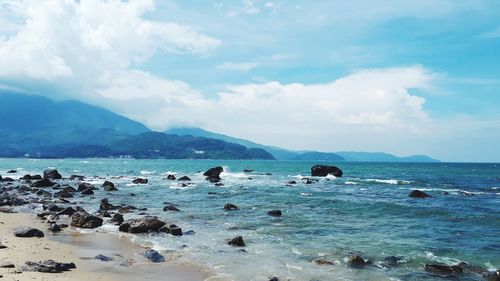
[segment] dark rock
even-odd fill
[[[57,224],[52,224],[49,226],[49,230],[53,232],[59,232],[61,231],[61,227]]]
[[[243,172],[248,173],[254,172],[254,170],[252,169],[244,169]]]
[[[88,214],[89,213],[79,212],[75,212],[71,217],[71,225],[76,227],[87,228],[94,228],[99,227],[102,225],[103,221],[102,219],[96,216]]]
[[[73,197],[73,196],[72,192],[70,192],[67,190],[64,189],[58,192],[54,193],[54,196],[60,198],[69,198]]]
[[[267,173],[264,175],[270,176],[274,174],[271,173]]]
[[[113,183],[109,181],[105,181],[102,185],[102,186],[104,190],[109,192],[111,191],[115,191],[119,190],[115,187],[114,183]]]
[[[449,192],[445,191],[441,193],[444,195],[449,195]]]
[[[236,205],[229,203],[225,205],[224,204],[224,209],[228,211],[234,210],[238,210],[239,209]]]
[[[132,182],[132,183],[137,184],[146,184],[148,183],[148,179],[142,178],[136,178],[138,179],[134,179]]]
[[[281,210],[272,210],[268,212],[268,215],[278,217],[278,216],[282,216],[282,214]]]
[[[128,232],[128,231],[130,227],[130,223],[122,223],[119,227],[119,231],[122,232]]]
[[[296,181],[292,180],[293,181],[289,181],[286,183],[292,185],[298,183]]]
[[[164,211],[175,212],[179,212],[180,210],[176,207],[172,205],[168,205],[164,207],[163,210]]]
[[[80,175],[72,175],[68,178],[71,180],[81,181],[85,180],[85,177]]]
[[[475,196],[475,194],[471,192],[463,191],[459,191],[459,193],[458,191],[459,195],[464,196]]]
[[[87,189],[81,191],[81,194],[86,195],[93,195],[94,193],[94,192],[91,188],[87,188]]]
[[[7,246],[0,244],[0,249],[4,249],[9,248]]]
[[[160,262],[164,262],[165,260],[164,256],[163,256],[158,252],[154,250],[151,249],[146,251],[145,252],[143,255],[152,262],[156,262],[154,263]]]
[[[487,281],[500,281],[500,270],[496,270],[498,271],[488,273],[483,276],[485,277]]]
[[[463,273],[463,269],[461,266],[457,265],[450,266],[446,265],[436,264],[426,264],[425,267],[425,271],[435,274],[448,276],[451,275],[459,275]]]
[[[15,213],[17,212],[13,210],[15,209],[8,207],[0,207],[0,213]]]
[[[179,181],[191,181],[191,179],[187,176],[182,176],[182,177],[177,180]]]
[[[14,179],[9,177],[6,177],[1,180],[4,182],[14,182],[15,180]]]
[[[245,245],[245,243],[242,237],[243,236],[238,236],[236,237],[231,239],[228,243],[230,245],[240,247],[244,247]]]
[[[206,176],[206,180],[207,180],[213,183],[218,182],[221,180],[220,175],[223,171],[223,169],[221,166],[217,166],[217,167],[210,168],[210,169],[206,171],[203,175]]]
[[[110,221],[110,223],[112,223],[116,225],[121,225],[124,221],[123,215],[117,213],[116,215],[115,213]]]
[[[101,217],[110,218],[111,218],[111,214],[108,212],[104,210],[101,210],[97,212],[96,215]]]
[[[269,281],[279,281],[278,277],[271,277],[270,276]]]
[[[46,260],[42,262],[34,262],[28,261],[21,267],[21,271],[32,271],[46,273],[60,273],[64,271],[68,271],[71,269],[77,268],[76,267],[74,263],[62,263],[56,262],[52,260]]]
[[[320,265],[334,265],[334,263],[328,260],[324,259],[317,259],[313,261],[315,264]]]
[[[53,169],[48,169],[43,172],[43,178],[46,179],[62,179],[62,177],[57,170]]]
[[[99,210],[104,211],[118,209],[118,206],[115,206],[110,203],[109,203],[107,198],[103,198],[102,200],[101,198],[101,204],[100,202]]]
[[[45,204],[42,206],[43,210],[46,210],[52,212],[59,212],[63,210],[65,208],[60,207],[53,203],[48,203],[50,204]]]
[[[50,197],[52,196],[52,193],[48,191],[44,190],[39,190],[35,193],[37,196]]]
[[[353,256],[349,256],[347,259],[348,264],[353,267],[357,267],[364,266],[369,264],[371,263],[360,256],[358,255],[351,255]]]
[[[34,182],[29,186],[34,187],[39,187],[37,188],[44,187],[50,187],[56,184],[48,179],[43,179]]]
[[[412,198],[424,198],[433,197],[425,192],[418,190],[414,190],[410,192],[408,196]]]
[[[183,232],[183,235],[194,235],[195,233],[195,231],[193,230],[189,230],[185,232]]]
[[[174,175],[170,174],[167,176],[167,180],[176,180],[176,177]]]
[[[83,182],[78,185],[78,189],[77,191],[81,192],[86,190],[88,189],[92,190],[96,190],[97,188],[91,184],[86,182]]]
[[[6,172],[8,173],[17,173],[17,170],[10,170],[8,171]]]
[[[389,257],[385,257],[383,262],[382,265],[382,266],[387,267],[394,267],[399,265],[402,259],[402,257],[392,256],[387,256]]]
[[[130,233],[142,233],[155,232],[159,232],[160,228],[164,226],[166,223],[153,216],[147,216],[142,218],[133,220],[130,224],[130,228],[129,226],[128,231]]]
[[[67,207],[65,208],[56,215],[63,215],[72,216],[75,212],[76,214],[76,210],[71,207]]]
[[[335,166],[320,165],[316,165],[311,168],[311,176],[324,177],[330,174],[336,177],[340,177],[343,175],[343,171],[337,167]]]
[[[224,186],[224,184],[219,182],[215,183],[215,186]]]
[[[27,227],[21,227],[14,230],[14,235],[17,237],[29,238],[33,237],[37,237],[39,238],[44,237],[44,233],[40,230],[35,228]]]
[[[100,254],[94,257],[94,258],[98,260],[106,262],[108,261],[112,261],[113,259],[113,258]]]

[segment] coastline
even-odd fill
[[[208,273],[189,265],[169,264],[169,259],[162,263],[151,263],[141,255],[146,249],[130,241],[127,237],[114,235],[103,232],[81,233],[71,227],[65,231],[55,234],[47,230],[47,225],[36,218],[33,214],[23,213],[0,213],[0,243],[8,248],[0,249],[0,264],[13,264],[16,268],[0,268],[0,275],[6,280],[16,280],[20,281],[31,280],[47,281],[82,280],[132,281],[150,279],[160,280],[163,276],[168,276],[171,281],[203,281],[210,277]],[[77,268],[60,273],[20,272],[20,267],[27,261],[42,261],[49,259],[65,263],[74,262]],[[37,228],[44,232],[45,237],[39,238],[24,238],[14,237],[13,229],[20,226],[27,226]],[[98,254],[113,257],[112,261],[101,261],[94,258]]]

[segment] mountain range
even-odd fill
[[[21,157],[26,156],[43,158],[90,157],[122,157],[183,159],[187,158],[228,159],[244,159],[332,161],[336,162],[345,161],[413,162],[433,162],[438,161],[425,156],[398,157],[387,153],[341,152],[334,153],[311,151],[294,151],[272,146],[267,146],[250,141],[208,131],[198,128],[172,128],[164,132],[155,132],[140,123],[102,108],[76,101],[54,101],[44,97],[10,92],[2,90],[0,94],[0,157]]]

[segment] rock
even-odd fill
[[[113,258],[100,254],[94,257],[94,258],[98,260],[106,262],[108,261],[112,261],[113,259]]]
[[[179,181],[191,181],[191,179],[187,176],[182,176],[182,177],[177,180]]]
[[[97,188],[91,184],[86,182],[83,182],[79,184],[78,187],[77,191],[81,192],[86,190],[88,189],[92,190],[96,190]]]
[[[17,170],[10,170],[8,171],[6,172],[8,173],[17,173]]]
[[[459,195],[464,196],[475,196],[475,194],[471,192],[463,191],[459,191],[459,193],[458,191]]]
[[[248,173],[254,172],[254,170],[252,169],[244,169],[243,172]]]
[[[317,259],[313,261],[315,264],[320,265],[334,265],[334,263],[328,260],[324,259]]]
[[[500,281],[500,270],[496,270],[498,271],[492,272],[485,274],[485,277],[487,281]]]
[[[81,194],[86,195],[93,195],[94,193],[92,189],[91,188],[87,188],[87,189],[81,191]]]
[[[130,228],[129,226],[128,231],[130,233],[139,233],[158,232],[166,223],[153,216],[147,216],[142,218],[133,220],[130,224]]]
[[[109,181],[105,181],[102,185],[102,186],[104,190],[109,192],[112,191],[117,191],[119,190],[115,187],[114,183],[113,183]]]
[[[52,260],[46,260],[42,262],[36,262],[28,261],[21,267],[21,271],[32,271],[46,273],[60,273],[64,271],[68,271],[71,269],[77,268],[76,267],[74,263],[62,263],[56,262]]]
[[[55,196],[59,198],[69,198],[73,197],[73,195],[74,191],[76,191],[75,189],[71,187],[68,187],[58,192],[54,193],[54,197]],[[73,191],[71,191],[72,189]]]
[[[433,264],[426,264],[424,270],[430,273],[447,276],[452,275],[459,275],[463,273],[463,269],[461,266],[457,265],[447,266],[449,265]]]
[[[0,213],[16,213],[13,208],[5,207],[0,207]]]
[[[210,169],[206,171],[203,175],[206,176],[206,180],[207,180],[213,183],[218,182],[221,180],[220,175],[223,171],[223,169],[221,166],[217,166],[217,167],[210,168]]]
[[[410,192],[408,196],[412,198],[424,198],[433,197],[425,192],[418,190],[414,190]]]
[[[48,169],[43,172],[43,178],[46,179],[62,179],[62,177],[57,170],[53,169]]]
[[[130,223],[122,223],[119,227],[119,231],[122,232],[128,232],[128,231],[130,227]]]
[[[138,179],[134,179],[132,182],[132,183],[137,184],[146,184],[148,183],[148,179],[142,178],[136,178]]]
[[[298,183],[296,181],[292,180],[293,181],[288,181],[287,184],[292,185]]]
[[[170,234],[174,236],[182,236],[183,234],[182,229],[176,225],[174,224],[170,224],[172,225],[166,226],[166,225],[161,228],[160,231],[161,232],[169,233]]]
[[[102,226],[103,220],[99,217],[82,212],[75,212],[71,217],[71,225],[76,227],[87,228],[94,228]]]
[[[100,202],[99,210],[104,211],[118,209],[118,206],[115,206],[110,203],[109,203],[107,198],[103,198],[102,200],[101,198],[101,204]]]
[[[0,244],[0,249],[4,249],[9,248],[7,246]]]
[[[124,221],[123,215],[119,214],[114,214],[111,220],[110,219],[110,223],[113,223],[115,225],[121,225]]]
[[[9,177],[6,177],[1,180],[4,182],[11,182],[15,181],[15,180]]]
[[[63,215],[72,216],[75,212],[76,214],[76,210],[71,207],[67,207],[65,208],[56,215]]]
[[[228,211],[234,210],[238,210],[239,209],[236,205],[229,203],[225,205],[224,204],[224,209]]]
[[[176,180],[176,177],[174,175],[170,174],[167,176],[167,180]]]
[[[393,267],[398,266],[402,259],[402,257],[393,256],[389,256],[384,258],[384,263],[383,261],[382,266],[387,267]]]
[[[311,176],[324,177],[330,174],[336,177],[340,177],[343,175],[343,171],[337,167],[336,166],[316,165],[311,168]]]
[[[355,267],[365,266],[366,265],[371,263],[360,256],[358,255],[352,255],[347,258],[347,261],[350,266]]]
[[[240,247],[244,247],[245,245],[245,243],[242,237],[243,236],[238,236],[233,238],[227,243],[230,245]]]
[[[279,281],[279,279],[278,278],[273,276],[274,277],[270,277],[269,280],[270,281]]]
[[[164,256],[163,256],[158,252],[154,250],[150,249],[150,250],[145,251],[143,255],[152,262],[156,262],[154,263],[160,262],[164,262],[165,260]]]
[[[449,195],[449,192],[445,191],[441,193],[444,195]]]
[[[164,207],[163,210],[164,211],[175,212],[179,212],[180,210],[176,207],[172,205],[168,205]]]
[[[53,203],[48,203],[50,204],[45,204],[42,206],[43,210],[46,210],[52,212],[59,212],[63,210],[65,208],[60,207]]]
[[[85,177],[80,175],[71,175],[69,178],[70,180],[83,181],[85,180]]]
[[[11,263],[7,262],[4,262],[0,264],[0,268],[15,268],[15,265]]]
[[[49,226],[49,230],[53,232],[59,232],[61,231],[61,227],[57,224],[52,224]]]
[[[48,191],[44,190],[38,190],[35,194],[38,196],[47,197],[51,197],[52,195],[52,193]]]
[[[17,237],[29,238],[33,237],[37,237],[39,238],[44,237],[44,233],[40,230],[35,228],[27,227],[21,227],[14,230],[14,235]]]
[[[268,215],[276,217],[282,216],[282,214],[281,210],[272,210],[268,212]]]
[[[40,188],[43,187],[50,187],[56,184],[56,183],[51,181],[48,179],[41,179],[43,180],[39,180],[34,182],[29,186],[34,187]]]

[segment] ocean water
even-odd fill
[[[21,176],[25,174],[39,174],[46,168],[57,168],[64,177],[73,174],[86,175],[87,181],[99,185],[105,180],[113,181],[120,191],[109,193],[99,190],[94,196],[69,198],[89,211],[97,211],[99,199],[106,197],[114,206],[121,203],[147,208],[147,213],[176,224],[185,231],[194,230],[195,234],[178,237],[167,235],[140,235],[131,237],[138,243],[151,243],[177,263],[190,262],[207,268],[218,274],[212,280],[265,280],[274,275],[283,280],[447,280],[442,277],[426,274],[423,268],[426,263],[455,264],[462,261],[491,270],[500,269],[500,164],[430,163],[321,163],[338,165],[344,172],[344,176],[320,178],[312,184],[304,184],[301,178],[310,176],[310,168],[317,162],[275,161],[171,160],[100,159],[50,159],[44,160],[22,159],[0,159],[0,175],[5,176]],[[202,173],[213,166],[223,166],[225,171],[221,175],[223,186],[215,186],[204,179]],[[372,266],[352,268],[347,265],[346,256],[358,254],[373,262]],[[227,245],[226,239],[242,235],[247,245],[243,250]],[[183,188],[180,182],[165,180],[167,173],[179,177],[187,174],[192,180],[190,185]],[[434,198],[414,199],[407,197],[412,189],[419,189],[431,194]],[[384,259],[387,255],[401,257],[399,264],[393,267],[384,266]],[[181,212],[162,212],[164,202],[170,202],[179,208]],[[130,182],[137,177],[146,177],[150,182],[145,185],[135,185]],[[268,217],[267,212],[273,209],[282,209],[283,217]],[[223,206],[227,203],[234,203],[241,209],[237,211],[224,211]],[[480,276],[467,276],[452,278],[452,280],[483,280]],[[330,260],[334,265],[318,265],[312,262],[316,259]],[[104,225],[105,230],[118,233],[116,226]],[[18,169],[18,174],[5,174],[9,169]],[[289,187],[285,184],[293,179],[298,183]],[[125,214],[125,219],[137,216],[136,214]],[[244,173],[243,169],[254,169],[252,173]]]

